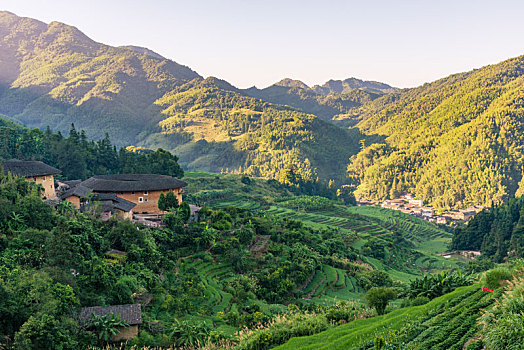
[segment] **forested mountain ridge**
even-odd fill
[[[359,142],[363,137],[357,130],[345,130],[322,120],[314,115],[304,113],[288,107],[276,105],[251,97],[242,95],[240,91],[224,81],[214,78],[208,78],[204,80],[195,79],[173,89],[154,103],[160,107],[166,119],[159,122],[159,128],[144,138],[142,144],[149,148],[163,147],[166,143],[175,147],[167,148],[180,156],[181,163],[189,170],[221,171],[228,165],[230,170],[239,170],[249,175],[280,178],[283,170],[292,167],[296,175],[304,179],[314,179],[317,175],[325,179],[343,179],[344,165],[347,159],[359,151]]]
[[[360,185],[358,191],[361,196],[380,198],[394,197],[404,191],[409,191],[438,208],[463,207],[471,204],[488,205],[500,202],[513,195],[522,193],[522,174],[524,167],[523,147],[524,113],[524,55],[504,62],[468,72],[454,75],[414,89],[404,90],[381,97],[360,108],[359,114],[362,119],[358,126],[365,134],[377,134],[385,137],[385,143],[369,145],[354,158],[348,168],[349,175],[355,178]]]
[[[292,167],[303,177],[315,178],[317,173],[322,177],[343,179],[345,163],[350,156],[358,151],[359,133],[346,131],[326,123],[315,116],[306,114],[289,107],[281,107],[250,97],[227,82],[213,78],[204,79],[192,70],[165,58],[149,49],[134,46],[112,47],[95,42],[75,28],[58,22],[47,24],[33,19],[20,17],[8,12],[0,12],[0,113],[29,127],[50,128],[55,131],[67,132],[72,122],[91,139],[102,139],[106,131],[118,147],[130,145],[159,147],[181,153],[181,164],[193,170],[208,170],[213,171],[246,169],[247,174],[279,178],[281,169]]]
[[[95,42],[73,27],[57,22],[46,24],[33,19],[20,17],[8,12],[0,12],[0,19],[0,112],[30,127],[44,128],[49,125],[53,130],[66,131],[72,122],[87,133],[88,137],[101,138],[107,131],[119,145],[124,145],[126,140],[132,144],[136,136],[159,112],[152,108],[153,102],[182,81],[200,77],[197,73],[172,61],[155,57],[150,54],[137,53],[135,49],[112,47]]]
[[[362,80],[354,78],[350,78],[345,80],[330,80],[321,86],[317,85],[311,88],[306,84],[299,80],[295,80],[287,78],[263,89],[258,89],[254,87],[244,90],[245,93],[251,96],[265,100],[273,103],[292,106],[305,112],[317,115],[326,120],[343,120],[345,124],[355,124],[355,122],[348,123],[349,116],[353,110],[385,94],[397,91],[398,89],[383,83]]]

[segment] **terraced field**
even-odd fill
[[[360,299],[361,295],[358,294],[364,291],[357,286],[355,278],[348,275],[346,271],[323,264],[321,270],[315,271],[315,275],[306,286],[297,293],[297,297],[300,297],[306,300],[311,300],[311,302],[326,305],[330,305],[335,303],[340,300],[354,299],[352,300]]]
[[[326,349],[374,349],[374,339],[380,338],[389,343],[391,349],[453,349],[460,350],[469,340],[473,339],[479,330],[477,320],[483,310],[494,302],[502,295],[503,289],[499,289],[494,293],[485,292],[480,290],[480,285],[459,288],[453,292],[435,299],[424,305],[399,309],[385,315],[366,319],[360,319],[311,336],[293,338],[285,344],[275,348],[280,350],[295,349],[309,350]]]

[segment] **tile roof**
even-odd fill
[[[101,307],[103,306],[87,307],[82,308],[79,314],[79,318],[81,322],[86,323],[91,319],[91,314],[98,316],[102,316],[110,314],[116,315],[120,314],[120,319],[130,325],[135,325],[142,324],[141,305],[139,304],[127,304]]]
[[[16,159],[13,159],[2,162],[2,167],[4,175],[10,173],[15,176],[25,177],[40,176],[59,174],[61,173],[61,171],[40,161],[23,161]]]
[[[187,186],[187,183],[169,176],[153,174],[115,174],[113,175],[104,175],[94,176],[82,182],[81,184],[86,187],[90,188],[94,191],[99,192],[123,192],[142,191],[165,190],[179,188]]]

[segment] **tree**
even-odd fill
[[[179,204],[178,198],[176,197],[172,191],[169,191],[165,196],[165,210],[175,209],[178,208]]]
[[[347,185],[343,185],[338,189],[336,194],[338,199],[342,200],[346,205],[356,205],[356,201],[353,191],[354,193],[354,186]]]
[[[383,315],[387,306],[389,301],[396,298],[396,293],[393,289],[389,288],[379,287],[374,287],[367,291],[365,298],[369,306],[375,308],[378,315]]]
[[[166,203],[166,199],[164,194],[162,193],[161,192],[158,201],[158,206],[159,210],[165,211],[167,210]]]

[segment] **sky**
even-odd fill
[[[466,71],[524,54],[524,1],[520,0],[395,0],[315,0],[263,0],[88,0],[0,0],[0,10],[10,11],[20,16],[32,17],[45,22],[58,21],[74,26],[96,41],[115,46],[128,45],[144,46],[176,62],[190,67],[204,77],[213,76],[226,80],[240,88],[268,86],[284,78],[299,79],[311,86],[333,79],[357,78],[384,82],[397,87],[414,87],[459,72]]]

